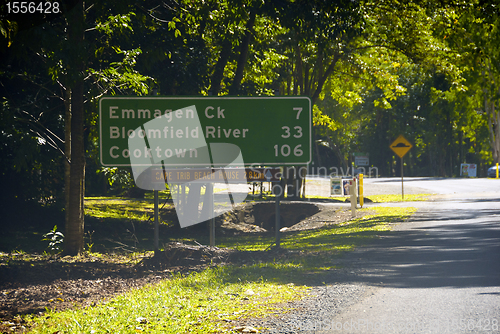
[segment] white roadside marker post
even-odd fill
[[[351,212],[353,219],[356,215],[357,198],[356,193],[356,179],[354,176],[351,182],[350,180],[349,193],[350,193],[351,211]]]

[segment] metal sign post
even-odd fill
[[[402,192],[402,201],[404,201],[404,181],[403,174],[404,170],[403,165],[404,167],[403,162],[403,157],[401,157],[401,176]]]
[[[402,201],[404,201],[404,188],[403,181],[404,183],[403,175],[403,171],[404,167],[403,160],[404,155],[412,148],[412,144],[408,142],[404,136],[400,135],[390,146],[390,147],[393,151],[397,155],[401,158],[401,172],[402,194]]]
[[[150,170],[151,182],[163,182],[166,180],[177,185],[182,205],[188,205],[188,193],[185,188],[185,183],[203,179],[207,181],[206,185],[204,211],[206,206],[206,210],[212,212],[215,210],[214,187],[214,183],[225,183],[229,180],[245,180],[248,182],[267,182],[274,183],[280,181],[281,173],[281,169],[277,167],[255,167],[253,168],[225,168],[223,173],[217,173],[218,169],[206,168],[167,168],[163,169],[157,168]],[[210,246],[215,246],[215,218],[209,218],[209,242]],[[157,209],[155,205],[155,226],[156,226]],[[157,229],[155,228],[155,239],[158,240]],[[155,241],[155,251],[159,244]],[[158,192],[154,191],[155,196]],[[155,203],[157,203],[156,196]]]
[[[276,193],[276,197],[275,220],[275,231],[276,247],[279,248],[280,246],[280,204],[281,192],[278,196]]]
[[[211,213],[212,212],[214,211],[213,183],[207,183],[206,188],[206,193],[207,191],[206,197],[209,201],[208,205],[209,205]],[[215,217],[214,217],[210,219],[209,228],[209,242],[211,247],[215,247]]]
[[[159,256],[159,201],[158,190],[154,190],[154,250],[155,256]]]

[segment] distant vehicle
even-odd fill
[[[487,172],[487,177],[492,178],[496,178],[497,172],[497,166],[495,165],[491,167],[490,167]]]

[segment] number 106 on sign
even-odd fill
[[[293,153],[293,155],[299,157],[303,155],[302,144],[297,145],[292,149],[290,145],[286,144],[282,145],[274,145],[274,149],[275,155],[276,157],[280,156],[287,157],[291,154]]]

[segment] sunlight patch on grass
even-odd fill
[[[401,194],[389,194],[387,195],[374,195],[366,196],[366,198],[370,199],[372,202],[376,203],[397,202],[401,202],[402,198]],[[427,201],[432,194],[405,194],[404,197],[404,202],[423,201]]]
[[[244,235],[239,235],[227,237],[226,236],[222,236],[218,238],[217,243],[219,247],[223,247],[232,248],[244,251],[262,251],[268,248],[272,244],[274,240],[274,236],[270,234],[266,235],[258,235],[246,234]]]
[[[402,198],[401,194],[387,194],[385,195],[374,195],[364,196],[365,199],[368,199],[375,203],[401,202]],[[427,201],[432,194],[405,194],[404,198],[404,202],[423,201]],[[328,197],[322,196],[309,196],[308,194],[307,198],[315,199],[329,199],[344,202],[350,202],[350,196],[341,197],[343,196]]]
[[[134,220],[148,220],[154,209],[154,202],[147,200],[128,199],[115,197],[87,197],[85,200],[85,214],[92,217],[101,218],[127,219]],[[165,206],[173,206],[173,204],[168,204]]]
[[[312,252],[317,251],[342,251],[349,250],[359,245],[364,243],[365,239],[375,237],[381,232],[388,231],[391,226],[387,223],[405,219],[416,211],[416,208],[380,207],[370,207],[369,210],[378,212],[377,214],[369,215],[340,224],[327,226],[323,228],[282,234],[281,243],[281,247],[293,250],[300,250]],[[250,235],[231,237],[222,237],[218,239],[221,247],[226,247],[249,251],[262,251],[270,247],[273,243],[275,239],[273,235]]]

